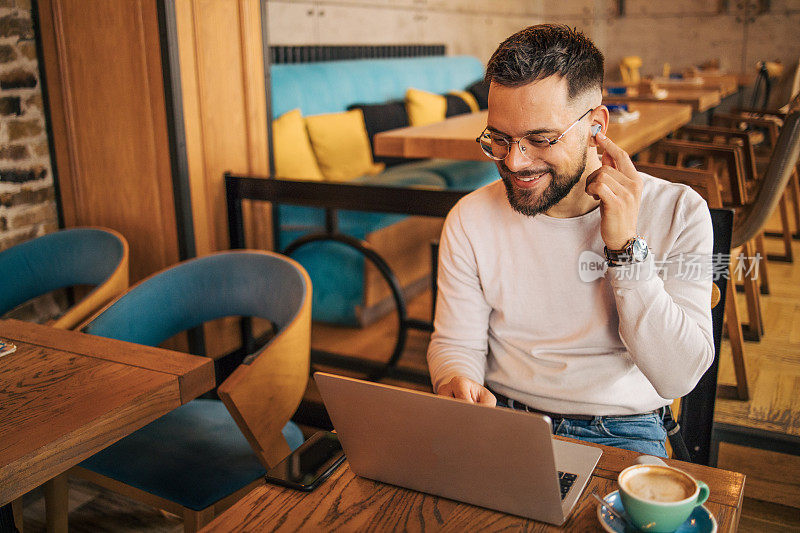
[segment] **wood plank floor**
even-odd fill
[[[800,255],[800,242],[793,242],[793,250],[796,258],[794,264],[775,262],[768,262],[770,295],[762,297],[765,333],[760,342],[745,342],[745,359],[751,396],[750,402],[743,402],[734,400],[718,399],[715,411],[715,421],[800,436]],[[721,352],[719,382],[733,384],[735,380],[729,345],[725,340]],[[783,244],[776,239],[766,239],[767,251],[771,253],[781,253]],[[737,294],[737,300],[740,309],[746,309],[744,294]]]
[[[762,297],[765,333],[760,342],[746,342],[744,350],[751,398],[747,402],[717,398],[714,421],[756,429],[800,436],[800,258],[800,242],[793,242],[794,263],[768,262],[770,295]],[[719,450],[718,466],[747,474],[745,496],[754,500],[769,502],[792,510],[795,518],[794,526],[800,531],[800,461],[800,456],[722,443]],[[719,383],[735,383],[729,343],[723,340],[720,363]],[[762,522],[772,512],[766,506],[761,514],[750,516],[761,525],[756,531],[773,531],[784,530]],[[782,243],[777,239],[766,239],[767,253],[782,253]],[[737,300],[742,310],[745,304],[744,295],[738,294]],[[778,227],[776,222],[769,227]]]
[[[796,435],[800,435],[800,259],[796,259],[794,264],[769,262],[771,294],[762,298],[766,334],[759,343],[746,342],[745,353],[751,397],[749,402],[718,399],[715,414],[716,421]],[[800,531],[800,457],[722,443],[718,466],[746,473],[745,498],[739,532]],[[183,531],[180,518],[98,488],[86,482],[71,479],[70,504],[70,531],[130,531],[174,532]],[[314,348],[363,357],[378,361],[389,359],[397,329],[396,316],[390,315],[363,329],[315,325],[312,335]],[[425,353],[430,334],[411,330],[401,363],[402,367],[426,371]],[[44,507],[41,492],[34,492],[25,498],[25,532],[44,532]],[[719,383],[735,383],[729,347],[724,339],[720,363]],[[431,294],[427,293],[409,302],[409,315],[423,319],[429,318]],[[779,253],[781,242],[775,239],[767,239],[768,251]],[[795,242],[795,257],[800,258],[800,243]],[[425,386],[398,383],[425,390]],[[310,386],[309,397],[316,397],[315,391]],[[744,309],[744,296],[739,294],[741,305]],[[394,385],[398,381],[385,380]]]

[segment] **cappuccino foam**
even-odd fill
[[[695,491],[694,484],[680,474],[664,469],[648,469],[626,475],[625,484],[628,492],[641,499],[659,502],[677,502],[690,497]]]

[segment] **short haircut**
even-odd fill
[[[565,78],[568,84],[568,97],[573,98],[589,90],[596,88],[602,90],[604,70],[604,57],[591,40],[579,31],[560,24],[541,24],[528,27],[511,36],[501,43],[488,62],[485,78],[487,83],[493,82],[506,87],[518,87],[557,74]]]

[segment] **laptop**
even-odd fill
[[[564,523],[586,485],[602,453],[598,448],[552,439],[550,419],[546,416],[510,409],[491,407],[431,394],[324,373],[316,371],[314,378],[352,470],[358,476],[557,525]]]

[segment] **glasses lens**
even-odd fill
[[[508,153],[509,147],[508,141],[505,139],[489,132],[483,132],[479,138],[479,144],[486,155],[491,158],[497,160],[501,160],[505,158]]]

